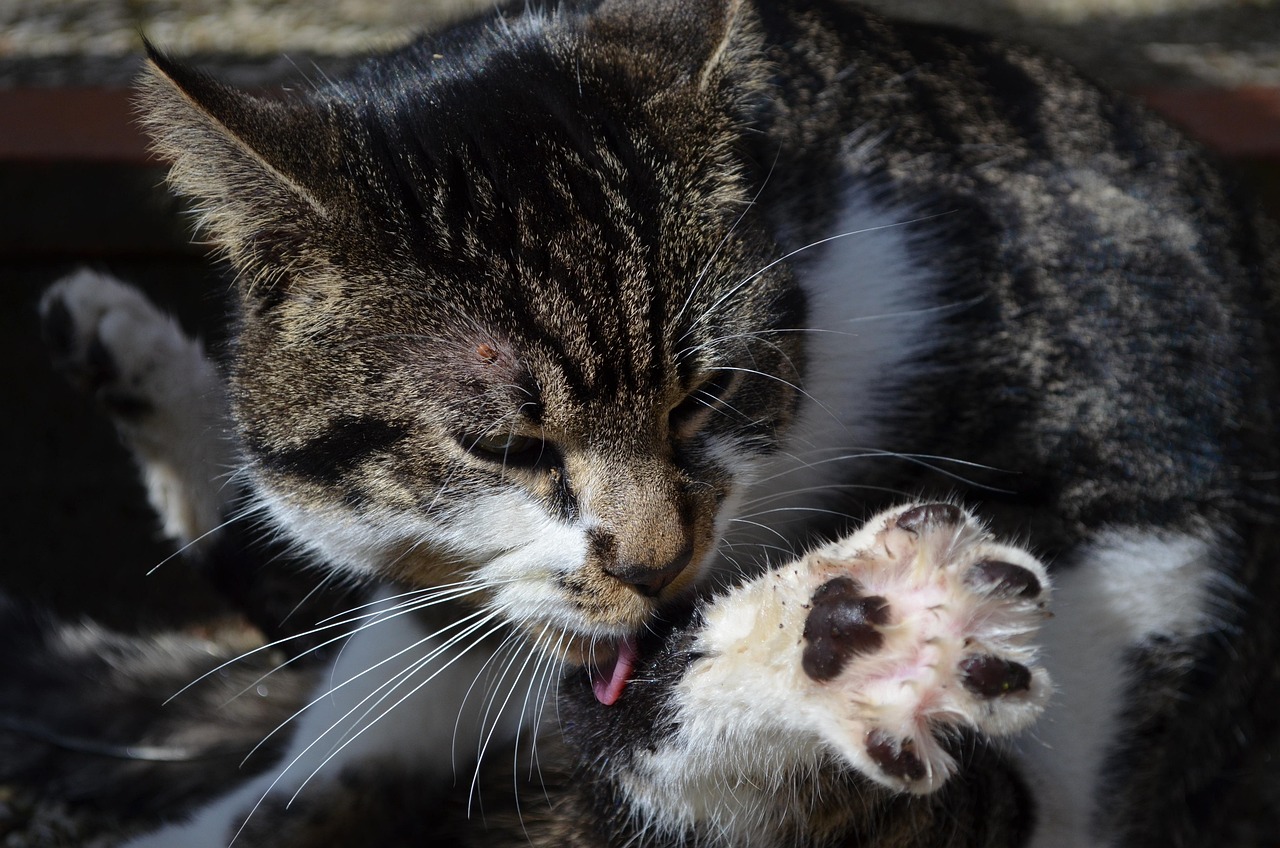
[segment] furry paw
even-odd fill
[[[40,304],[43,334],[56,367],[79,389],[95,396],[118,419],[127,425],[166,405],[170,397],[183,391],[182,383],[203,381],[206,362],[199,343],[186,337],[174,321],[160,311],[137,290],[110,277],[82,269],[52,285],[45,293]]]
[[[863,532],[814,554],[795,567],[794,574],[807,567],[810,581],[820,581],[810,598],[802,636],[802,669],[813,684],[813,696],[833,706],[828,737],[851,760],[883,784],[915,792],[932,791],[950,775],[955,763],[938,740],[951,727],[966,726],[988,735],[1003,735],[1025,727],[1039,713],[1049,692],[1048,674],[1034,664],[1035,651],[1027,640],[1045,614],[1048,580],[1042,566],[1023,551],[994,543],[973,518],[951,503],[916,506],[875,518]]]
[[[83,269],[49,287],[39,304],[44,335],[56,367],[77,387],[97,398],[110,414],[141,465],[151,502],[162,518],[167,534],[182,541],[194,540],[220,522],[221,496],[217,478],[228,470],[231,450],[224,436],[226,416],[222,381],[197,340],[187,337],[174,320],[155,307],[139,291],[105,275]]]
[[[1051,689],[1047,673],[1037,665],[1032,636],[1046,613],[1049,583],[1043,566],[1023,550],[996,542],[973,517],[955,505],[938,503],[908,506],[880,514],[858,532],[768,574],[719,601],[708,615],[704,646],[722,658],[739,657],[734,674],[782,693],[787,725],[819,740],[820,744],[880,784],[896,790],[921,794],[937,790],[956,769],[945,740],[963,728],[989,736],[1007,735],[1028,726],[1042,710]]]

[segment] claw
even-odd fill
[[[895,522],[897,527],[917,535],[922,531],[934,526],[951,525],[957,525],[964,522],[964,512],[952,504],[936,503],[918,506],[905,511],[897,517]]]
[[[990,698],[1012,693],[1026,691],[1030,688],[1031,676],[1030,670],[1020,664],[989,655],[973,655],[960,662],[965,687],[976,694]]]
[[[1039,579],[1029,569],[1009,563],[998,561],[983,561],[974,565],[965,575],[965,584],[977,591],[1004,597],[1014,597],[1035,598],[1041,594],[1042,588]]]

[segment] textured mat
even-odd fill
[[[200,58],[237,82],[263,84],[341,66],[347,58],[408,40],[416,32],[495,4],[473,0],[9,0],[0,3],[0,85],[125,85],[136,70],[142,33],[171,51]],[[870,4],[900,16],[959,24],[969,28],[1006,33],[1062,54],[1112,83],[1128,87],[1177,84],[1224,86],[1280,85],[1280,3],[1269,0],[889,0],[870,0]]]

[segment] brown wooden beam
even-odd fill
[[[50,163],[68,161],[150,164],[146,141],[136,122],[131,91],[117,88],[0,88],[0,162]],[[1148,88],[1135,92],[1156,111],[1226,157],[1280,162],[1280,88],[1255,86],[1229,89]]]
[[[1280,88],[1257,86],[1229,89],[1149,88],[1136,92],[1152,109],[1209,147],[1230,158],[1280,161]]]
[[[0,88],[0,161],[42,163],[70,161],[130,164],[148,164],[150,160],[146,140],[135,120],[132,91],[121,88]]]

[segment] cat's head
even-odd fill
[[[257,493],[280,526],[334,566],[426,587],[466,581],[481,600],[567,658],[581,660],[641,628],[657,606],[694,584],[714,554],[729,508],[794,416],[805,351],[797,334],[805,304],[752,207],[740,142],[764,72],[750,26],[731,5],[696,7],[674,2],[547,13],[472,24],[369,63],[348,80],[282,99],[251,97],[156,54],[144,86],[144,114],[161,153],[173,161],[172,183],[194,200],[207,232],[238,270],[241,315],[231,368],[235,415]]]

